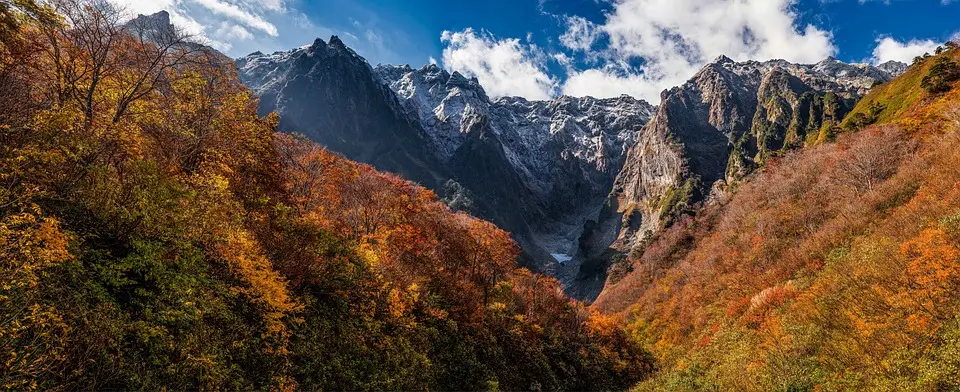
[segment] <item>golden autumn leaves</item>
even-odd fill
[[[258,117],[256,98],[238,82],[233,64],[167,26],[126,25],[122,13],[103,0],[58,0],[42,3],[21,0],[0,3],[0,27],[0,137],[0,316],[0,389],[239,389],[312,390],[471,389],[492,384],[507,389],[625,388],[652,371],[644,351],[608,319],[600,319],[567,298],[558,281],[516,268],[518,249],[508,234],[489,223],[449,210],[431,190],[348,160],[299,137],[276,133],[280,119],[274,114]]]

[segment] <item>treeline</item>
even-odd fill
[[[624,316],[634,334],[641,337],[652,350],[663,370],[638,390],[713,391],[820,391],[849,390],[894,391],[960,391],[960,230],[960,87],[951,70],[960,53],[954,46],[932,58],[915,64],[900,78],[874,88],[847,119],[870,116],[869,123],[857,125],[832,143],[809,148],[772,161],[728,200],[706,208],[696,217],[685,217],[626,262],[618,281],[610,285],[594,305],[599,309]]]
[[[652,358],[611,319],[590,312],[564,296],[558,282],[514,267],[517,249],[507,234],[488,223],[448,210],[431,191],[347,160],[299,138],[276,133],[277,116],[257,117],[255,98],[239,83],[232,63],[175,29],[128,18],[105,0],[0,1],[0,388],[11,390],[265,390],[331,390],[624,389],[643,379],[652,370]]]

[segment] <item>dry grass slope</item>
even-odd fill
[[[960,88],[934,96],[919,86],[932,59],[870,93],[853,113],[867,111],[874,102],[884,105],[874,126],[840,136],[836,142],[806,149],[770,163],[725,203],[707,208],[695,218],[687,217],[658,237],[633,264],[634,271],[608,287],[593,306],[606,313],[620,315],[635,336],[646,342],[660,361],[661,371],[657,378],[640,385],[639,390],[954,390],[960,387],[960,347],[956,338],[960,331],[960,163]],[[956,58],[960,55],[955,48],[941,56]]]

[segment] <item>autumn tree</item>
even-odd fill
[[[128,24],[125,11],[107,0],[51,0],[50,5],[63,19],[62,23],[44,26],[49,62],[46,78],[52,89],[53,98],[62,105],[68,102],[75,103],[84,114],[86,130],[90,128],[101,113],[106,121],[117,123],[126,114],[132,104],[150,94],[168,79],[168,73],[183,65],[196,60],[196,54],[210,54],[200,45],[192,41],[192,36],[173,26],[161,26],[145,20],[136,20]],[[113,94],[103,94],[108,88]]]
[[[952,102],[947,104],[944,110],[943,115],[954,128],[954,130],[960,131],[960,102]]]
[[[845,153],[845,158],[840,162],[836,180],[853,189],[860,194],[872,191],[878,183],[890,177],[896,170],[904,149],[903,144],[899,136],[899,130],[894,127],[879,127],[867,131],[864,140],[850,147]]]
[[[41,6],[28,0],[0,1],[0,84],[0,355],[0,390],[224,390],[465,390],[496,386],[505,389],[625,389],[650,373],[652,361],[615,323],[593,323],[583,305],[566,298],[558,281],[515,268],[518,249],[506,231],[464,214],[455,214],[428,189],[347,159],[301,137],[278,134],[278,116],[259,117],[256,98],[239,82],[233,64],[193,43],[180,31],[142,19],[127,22],[123,12],[104,0],[52,0]]]
[[[932,66],[930,67],[928,75],[924,76],[922,80],[921,85],[926,91],[932,94],[938,94],[947,92],[952,88],[952,84],[960,79],[960,67],[949,57],[942,56],[937,58]]]

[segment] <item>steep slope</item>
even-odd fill
[[[232,66],[200,53],[162,71],[163,84],[151,85],[130,104],[137,110],[119,116],[117,101],[140,86],[154,59],[156,48],[120,28],[110,16],[118,14],[110,1],[73,2],[66,24],[30,0],[0,3],[0,87],[0,281],[0,378],[4,391],[171,390],[548,390],[625,389],[650,374],[650,356],[609,318],[591,312],[562,294],[559,282],[515,267],[517,248],[507,234],[490,223],[450,210],[430,190],[328,151],[313,141],[276,132],[277,116],[258,117],[256,100],[238,80]],[[90,97],[89,101],[56,98],[63,91]],[[317,83],[331,91],[338,89],[336,80]],[[351,103],[376,110],[375,102]]]
[[[659,357],[662,371],[656,379],[642,385],[640,390],[853,390],[908,391],[957,390],[960,323],[960,167],[960,66],[955,65],[960,53],[955,49],[910,67],[902,76],[872,89],[843,121],[868,115],[873,125],[856,125],[830,141],[772,158],[732,194],[717,199],[694,218],[684,216],[615,268],[609,284],[593,306],[603,312],[620,315]],[[934,76],[943,75],[949,91],[922,86]]]
[[[428,187],[438,189],[449,177],[426,146],[422,130],[398,111],[399,105],[392,92],[380,83],[365,60],[344,45],[335,35],[328,43],[318,39],[311,45],[288,52],[279,52],[268,56],[256,54],[237,61],[242,81],[260,97],[260,114],[276,112],[281,116],[281,128],[289,132],[301,133],[351,159],[371,164],[379,169],[401,174]]]
[[[577,297],[590,299],[598,293],[605,278],[602,272],[582,274],[581,267],[598,254],[581,240],[595,224],[615,176],[624,162],[626,150],[634,143],[655,109],[650,105],[627,96],[611,99],[561,97],[551,101],[533,101],[512,97],[490,100],[475,79],[469,80],[455,72],[451,74],[433,64],[416,70],[406,66],[377,66],[378,75],[399,95],[409,114],[418,119],[433,141],[434,147],[449,164],[459,180],[483,200],[502,206],[514,203],[521,205],[523,210],[509,212],[520,216],[530,231],[531,248],[543,249],[540,266],[560,278]],[[486,184],[501,183],[496,170],[478,170],[477,163],[491,161],[480,157],[471,135],[478,128],[498,141],[497,159],[505,159],[515,174],[508,185],[492,189]]]
[[[630,152],[624,168],[618,177],[609,205],[624,216],[610,214],[612,221],[606,225],[623,224],[615,248],[628,250],[648,238],[681,212],[698,202],[723,193],[769,158],[788,150],[829,139],[843,116],[852,109],[855,102],[875,84],[889,80],[893,75],[881,69],[865,65],[850,65],[831,59],[812,65],[796,65],[781,60],[738,63],[722,56],[706,66],[684,85],[664,92],[657,113]],[[899,70],[892,63],[884,69]]]
[[[328,46],[319,41],[310,47],[266,55],[257,52],[238,61],[242,80],[262,98],[261,112],[276,110],[287,118],[280,127],[305,134],[334,150],[387,171],[395,171],[436,190],[451,206],[489,220],[510,231],[523,250],[528,266],[560,277],[567,286],[573,286],[584,258],[579,241],[585,228],[595,222],[614,179],[624,161],[626,150],[633,144],[654,110],[649,104],[627,97],[604,100],[564,97],[551,101],[529,101],[518,98],[490,99],[477,81],[430,65],[416,70],[409,67],[378,66],[375,70],[377,83],[370,84],[369,64],[333,38]],[[384,143],[383,139],[406,141],[402,156],[423,165],[425,170],[413,171],[376,161],[383,155],[374,153],[375,146],[346,140],[361,130],[347,127],[354,116],[378,121],[362,123],[369,129],[383,130],[358,136],[369,143]],[[345,79],[362,86],[354,91],[332,89],[330,80]],[[592,277],[591,293],[597,294],[605,277]],[[336,100],[365,102],[360,106],[343,104]]]
[[[843,63],[831,58],[812,65],[796,65],[781,60],[737,63],[723,56],[707,66],[684,85],[665,92],[659,109],[626,96],[612,99],[562,97],[551,101],[529,101],[518,98],[490,99],[477,80],[430,65],[415,69],[408,66],[377,66],[374,77],[399,101],[386,97],[390,120],[401,122],[405,133],[419,135],[407,153],[430,156],[422,161],[443,177],[432,185],[413,174],[412,178],[435,188],[451,206],[488,219],[510,231],[521,246],[529,266],[561,278],[572,295],[590,300],[598,293],[606,279],[606,270],[618,253],[628,251],[695,204],[728,191],[768,159],[789,150],[831,139],[841,119],[871,86],[891,79],[891,72],[902,72],[902,64],[888,63],[880,67]],[[267,109],[278,86],[290,86],[304,71],[292,65],[309,47],[267,56],[256,53],[240,61],[242,78],[263,97]],[[298,95],[297,104],[280,110],[299,111],[328,104],[314,96]],[[350,54],[351,66],[361,70],[366,84],[368,65],[348,49],[339,50]],[[334,80],[348,69],[323,66]],[[324,108],[309,110],[310,115],[326,116]],[[337,116],[350,116],[349,108],[339,108]],[[343,147],[369,151],[366,145]]]

